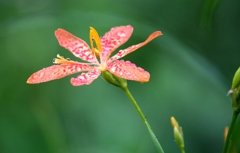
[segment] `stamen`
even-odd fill
[[[68,58],[65,59],[64,57],[59,55],[60,54],[57,54],[57,58],[54,58],[53,61],[54,64],[80,64],[93,65],[93,66],[96,64],[89,63],[85,63],[73,61]]]
[[[66,62],[68,60],[66,59],[62,56],[61,57],[58,53],[57,55],[57,58],[54,58],[53,61],[54,64],[61,64]]]
[[[92,27],[90,27],[90,42],[92,50],[96,55],[97,56],[99,57],[99,53],[103,50],[102,49],[100,38],[97,31]],[[95,41],[97,48],[96,50],[94,47],[93,41],[94,41]]]
[[[72,61],[69,59],[67,58],[66,60],[62,55],[61,57],[58,53],[57,56],[57,58],[54,58],[53,61],[54,64],[64,64],[77,63],[73,61]]]

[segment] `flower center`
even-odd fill
[[[102,50],[102,48],[100,38],[97,31],[92,27],[90,27],[90,42],[92,51],[93,51],[98,58],[100,57],[100,53]],[[94,46],[94,41],[97,47],[97,50]]]

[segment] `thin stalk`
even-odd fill
[[[152,139],[156,146],[159,152],[160,153],[164,153],[164,152],[160,144],[153,131],[151,128],[151,127],[148,122],[140,108],[130,92],[127,87],[123,88],[122,88],[131,101],[137,111],[141,118],[148,130]]]
[[[239,113],[239,111],[233,111],[232,119],[231,122],[227,136],[226,141],[224,145],[223,153],[227,153],[228,151],[229,145],[232,139],[233,130]]]

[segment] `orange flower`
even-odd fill
[[[56,64],[38,71],[33,74],[28,78],[27,83],[31,84],[35,84],[49,81],[62,78],[66,76],[80,72],[82,72],[79,76],[75,78],[71,78],[71,83],[73,86],[88,85],[92,83],[103,71],[108,71],[113,74],[123,79],[132,80],[140,82],[145,82],[149,81],[150,75],[148,72],[138,67],[134,64],[129,61],[117,60],[123,57],[141,47],[145,45],[151,41],[155,38],[162,35],[161,31],[157,31],[151,34],[144,42],[128,47],[127,49],[121,50],[115,55],[110,58],[111,53],[127,41],[130,37],[133,31],[133,27],[129,25],[125,26],[121,26],[113,28],[108,32],[101,38],[99,36],[97,32],[94,28],[90,27],[90,38],[91,50],[86,42],[81,39],[62,29],[55,30],[55,35],[58,40],[60,45],[68,50],[75,56],[89,63],[83,63],[70,60],[58,55],[56,59],[54,59],[54,64]],[[97,48],[94,47],[94,40],[96,45]]]

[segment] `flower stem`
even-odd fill
[[[159,142],[152,129],[151,128],[151,127],[148,122],[140,108],[130,92],[127,87],[123,88],[122,88],[129,98],[137,111],[141,118],[148,130],[152,139],[156,146],[159,152],[160,153],[164,153],[164,152]]]
[[[227,136],[226,141],[224,145],[223,153],[227,153],[228,151],[229,145],[232,139],[233,129],[235,125],[239,112],[240,111],[233,111],[232,119],[231,122]]]

